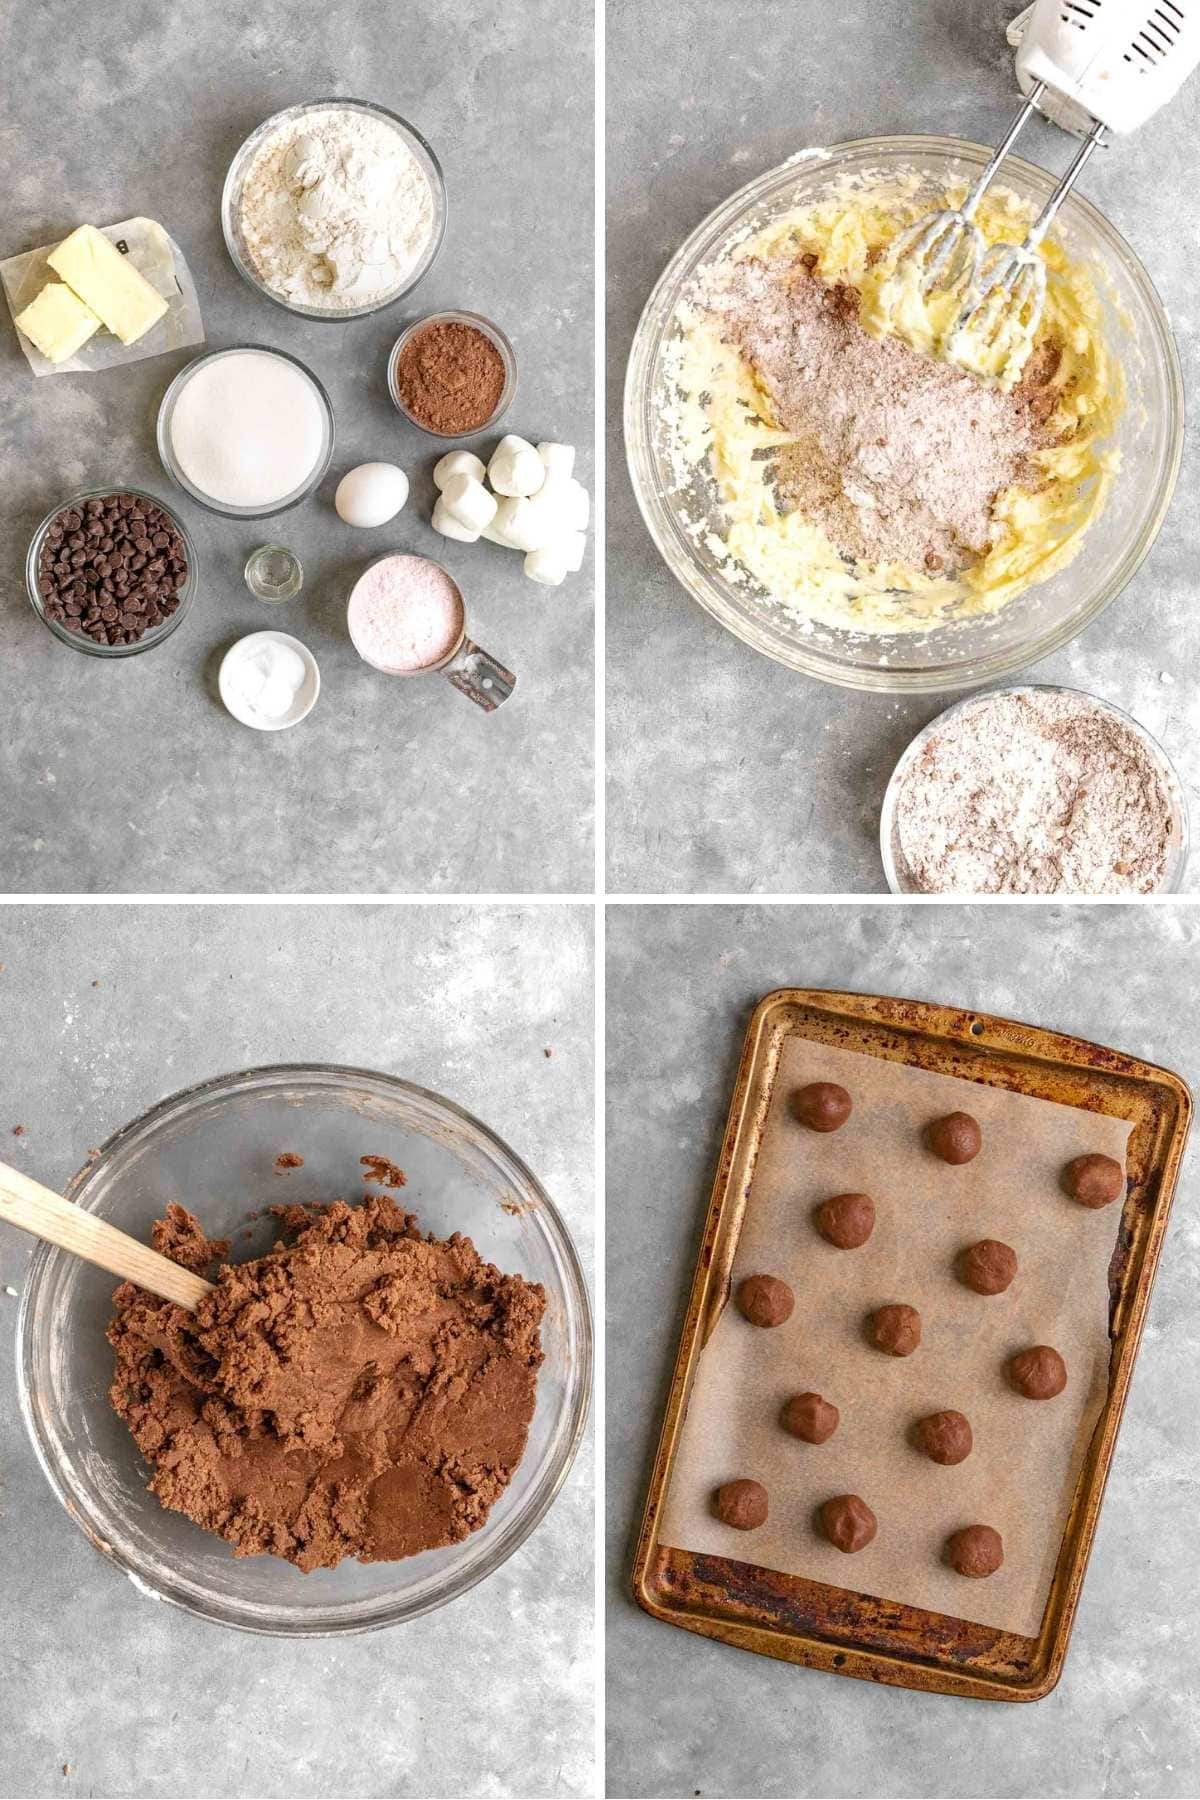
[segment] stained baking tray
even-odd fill
[[[1003,1018],[920,1002],[820,990],[783,989],[761,1000],[750,1022],[738,1071],[636,1553],[632,1587],[638,1604],[662,1621],[775,1658],[871,1681],[979,1699],[1028,1702],[1048,1695],[1061,1675],[1191,1119],[1192,1095],[1177,1075],[1117,1051]],[[1107,1394],[1078,1478],[1039,1633],[1030,1638],[724,1557],[682,1551],[661,1542],[658,1529],[698,1360],[730,1295],[730,1275],[782,1045],[791,1035],[1131,1121],[1127,1158],[1128,1189],[1109,1275],[1111,1353]]]

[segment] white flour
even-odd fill
[[[288,300],[332,311],[349,310],[384,299],[401,287],[427,246],[434,227],[434,198],[427,175],[397,131],[383,120],[352,110],[331,107],[288,123],[262,143],[246,174],[241,193],[240,226],[249,258],[267,286]]]
[[[914,891],[929,893],[1126,895],[1154,893],[1164,884],[1174,844],[1173,810],[1167,770],[1131,726],[1084,694],[1030,691],[981,696],[931,737],[898,786],[894,831],[898,863]]]

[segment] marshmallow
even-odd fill
[[[442,488],[440,506],[464,528],[479,533],[492,522],[497,510],[497,500],[480,481],[469,473],[463,472],[452,475]]]
[[[508,497],[530,497],[540,489],[546,478],[546,468],[534,447],[519,437],[510,434],[502,438],[492,455],[487,471],[489,482],[496,493]]]
[[[545,468],[547,477],[559,476],[565,479],[572,476],[576,452],[573,445],[545,441],[537,445],[537,453]]]
[[[454,475],[465,474],[482,483],[487,473],[485,464],[479,457],[468,451],[457,450],[445,454],[435,466],[433,472],[433,483],[440,492]]]
[[[504,548],[511,549],[516,548],[497,530],[494,522],[483,528],[480,535],[484,540]]]
[[[475,543],[481,534],[479,530],[469,528],[461,523],[447,509],[440,496],[434,507],[431,519],[432,528],[447,538],[467,543]]]
[[[561,585],[568,571],[562,541],[543,546],[525,555],[523,566],[525,575],[539,584],[554,587]]]
[[[590,505],[588,492],[578,480],[570,479],[564,484],[566,492],[564,510],[566,529],[574,531],[586,531],[589,523]]]
[[[499,503],[492,527],[504,545],[527,553],[538,550],[556,534],[553,521],[537,503],[527,497],[504,497]]]
[[[586,534],[582,531],[571,531],[555,542],[555,548],[560,549],[565,561],[566,571],[571,574],[578,573],[582,566],[586,545]]]

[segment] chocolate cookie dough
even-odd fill
[[[814,1218],[817,1230],[831,1244],[842,1249],[859,1248],[869,1240],[875,1225],[875,1206],[870,1196],[860,1193],[847,1193],[833,1196],[822,1203],[815,1211]]]
[[[161,1502],[228,1540],[238,1556],[273,1553],[308,1571],[354,1557],[363,1562],[388,1561],[459,1541],[483,1525],[522,1457],[534,1410],[544,1289],[483,1262],[466,1237],[426,1238],[390,1197],[368,1196],[360,1206],[273,1207],[286,1235],[266,1257],[218,1270],[216,1289],[192,1313],[123,1283],[108,1334],[117,1361],[110,1399],[156,1472],[150,1486]],[[201,1272],[228,1247],[207,1239],[187,1210],[173,1205],[153,1234],[156,1249]]]
[[[868,1323],[868,1334],[873,1345],[878,1349],[896,1357],[906,1357],[915,1351],[921,1340],[921,1319],[918,1310],[904,1304],[890,1304],[880,1308],[871,1314]]]
[[[872,1542],[877,1533],[877,1521],[873,1512],[858,1495],[849,1494],[834,1497],[823,1503],[818,1514],[821,1531],[828,1541],[841,1551],[848,1554],[860,1551]]]
[[[1030,1347],[1011,1358],[1007,1366],[1010,1383],[1023,1396],[1032,1400],[1046,1400],[1056,1397],[1066,1388],[1068,1376],[1065,1363],[1058,1351],[1048,1346],[1038,1345]]]
[[[959,1279],[977,1294],[992,1296],[1007,1290],[1017,1273],[1018,1261],[1015,1251],[1008,1245],[997,1240],[984,1239],[964,1248],[957,1257],[955,1266]]]
[[[768,1491],[757,1481],[743,1477],[723,1484],[714,1495],[714,1511],[721,1521],[732,1528],[745,1531],[757,1529],[765,1523],[768,1516]]]
[[[779,1419],[785,1430],[803,1441],[816,1445],[825,1443],[835,1432],[841,1419],[838,1408],[816,1393],[806,1392],[789,1399],[783,1409]]]
[[[1122,1165],[1114,1159],[1102,1154],[1092,1153],[1076,1157],[1066,1165],[1062,1173],[1062,1185],[1070,1197],[1088,1208],[1098,1209],[1110,1204],[1124,1195],[1126,1183]]]
[[[992,1527],[985,1525],[971,1525],[951,1535],[945,1544],[945,1560],[961,1575],[972,1578],[984,1578],[996,1572],[1003,1564],[1003,1544],[1000,1534]]]
[[[745,1277],[737,1289],[737,1304],[744,1317],[753,1325],[763,1328],[770,1328],[786,1322],[794,1309],[794,1294],[786,1282],[764,1273]]]
[[[815,1082],[802,1087],[792,1095],[792,1109],[797,1119],[811,1129],[824,1133],[836,1131],[846,1123],[852,1111],[852,1099],[847,1090],[838,1084],[827,1082]]]
[[[979,1154],[982,1144],[982,1136],[978,1122],[966,1112],[953,1112],[931,1122],[926,1129],[926,1143],[932,1153],[947,1164],[962,1165],[972,1160]]]
[[[969,1420],[959,1411],[949,1409],[928,1415],[919,1420],[913,1430],[918,1447],[935,1463],[945,1466],[954,1466],[964,1461],[973,1449],[973,1436]]]

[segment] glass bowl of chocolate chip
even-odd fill
[[[109,659],[136,655],[159,644],[180,626],[198,585],[195,545],[179,517],[152,494],[130,487],[89,489],[54,507],[34,532],[27,556],[26,586],[34,611],[56,638],[85,654]]]

